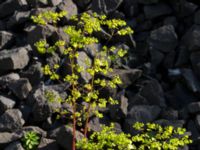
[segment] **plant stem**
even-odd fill
[[[74,101],[73,106],[73,137],[72,146],[72,150],[76,150],[76,113],[75,115],[76,109],[76,105]]]
[[[84,134],[85,138],[87,138],[87,134],[88,130],[89,120],[90,108],[90,104],[89,104],[87,112],[86,121],[85,125]]]

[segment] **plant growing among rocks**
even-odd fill
[[[46,39],[40,39],[40,41],[36,42],[35,45],[38,51],[42,55],[56,53],[57,49],[62,49],[61,56],[63,58],[65,66],[64,66],[67,70],[67,74],[64,76],[58,73],[63,66],[63,62],[60,64],[49,65],[49,63],[42,68],[44,75],[49,76],[50,80],[60,82],[66,82],[70,84],[70,86],[66,91],[68,95],[67,99],[63,99],[59,102],[69,104],[72,109],[72,113],[71,117],[73,129],[73,140],[72,149],[75,150],[76,148],[76,136],[77,126],[82,126],[84,135],[87,139],[87,135],[89,127],[89,119],[91,115],[95,115],[98,117],[103,117],[103,114],[98,111],[99,108],[105,108],[109,104],[116,104],[119,102],[111,97],[106,98],[104,97],[100,97],[101,89],[106,88],[117,88],[117,85],[122,83],[118,75],[111,76],[104,78],[113,72],[113,67],[115,60],[120,59],[126,55],[127,51],[123,49],[119,49],[109,43],[113,37],[118,36],[124,36],[128,34],[132,34],[133,30],[129,27],[127,25],[125,21],[120,19],[109,19],[104,15],[98,15],[95,13],[83,13],[77,16],[73,16],[69,21],[73,24],[68,26],[63,30],[69,38],[69,42],[61,40],[57,41],[52,45],[49,44]],[[80,54],[87,45],[96,44],[100,42],[98,38],[95,35],[105,29],[110,35],[105,45],[101,47],[101,50],[93,52],[92,60],[85,56],[84,65],[81,65],[77,63]],[[37,16],[32,16],[32,20],[36,23],[43,26],[47,25],[48,23],[56,25],[60,19],[66,15],[66,12],[62,12],[58,13],[56,12],[48,11],[42,13]],[[56,109],[56,112],[60,114],[69,113],[65,110]],[[48,96],[51,96],[51,102],[52,100],[52,95],[48,93]],[[81,77],[84,73],[85,78]]]
[[[26,132],[21,141],[22,141],[23,146],[25,149],[26,150],[36,150],[38,145],[39,145],[40,138],[38,134],[37,133],[33,131],[28,131],[30,132]]]

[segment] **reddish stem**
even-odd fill
[[[73,114],[74,112],[73,117],[73,137],[72,146],[72,150],[76,150],[76,116],[75,112],[76,112],[75,104],[73,104]]]
[[[86,120],[84,132],[84,136],[87,137],[88,128],[89,124],[89,120],[90,108],[90,104],[89,104],[87,112]]]

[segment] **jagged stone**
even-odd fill
[[[0,49],[10,48],[10,47],[14,42],[14,37],[15,37],[12,33],[5,31],[0,31]]]
[[[11,99],[0,95],[0,115],[4,113],[7,109],[12,109],[14,107],[15,103],[15,101]]]

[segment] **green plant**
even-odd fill
[[[28,131],[30,132],[26,132],[21,140],[22,142],[22,144],[25,149],[26,150],[36,150],[38,145],[39,145],[40,138],[38,134],[37,133],[33,131]]]
[[[126,50],[116,48],[115,46],[109,45],[111,39],[116,36],[124,36],[128,34],[132,34],[133,32],[131,28],[127,26],[125,21],[120,19],[109,19],[104,15],[98,15],[95,13],[91,14],[87,13],[82,14],[77,16],[72,16],[71,21],[74,25],[68,25],[63,31],[70,37],[70,41],[68,42],[60,40],[51,45],[45,40],[47,39],[42,39],[34,44],[40,54],[44,55],[47,53],[55,53],[57,49],[61,47],[64,49],[61,55],[62,59],[67,57],[67,64],[65,67],[70,71],[67,75],[63,77],[57,72],[60,68],[60,64],[55,64],[51,66],[47,64],[43,68],[44,75],[49,76],[50,80],[53,80],[61,82],[67,82],[71,85],[67,92],[69,96],[64,100],[62,100],[62,103],[67,103],[71,105],[72,109],[72,113],[71,117],[73,124],[73,145],[72,149],[75,150],[76,136],[76,131],[77,125],[84,127],[84,133],[85,137],[87,137],[89,118],[91,113],[95,114],[98,117],[104,117],[98,110],[98,108],[103,108],[107,106],[107,104],[116,104],[119,102],[111,97],[107,98],[99,97],[101,90],[106,87],[112,88],[116,88],[118,84],[122,83],[118,75],[111,77],[107,79],[97,77],[97,75],[103,75],[105,76],[114,71],[112,67],[115,62],[115,60],[120,59],[127,53]],[[76,63],[76,61],[79,57],[79,51],[91,44],[99,44],[99,39],[93,35],[98,32],[101,32],[103,28],[106,30],[110,36],[108,40],[105,45],[103,45],[100,51],[96,51],[94,56],[92,60],[85,59],[85,65],[81,66]],[[37,16],[32,16],[32,20],[36,23],[40,25],[46,25],[50,23],[55,25],[66,13],[62,12],[58,13],[48,11],[42,13]],[[80,81],[81,75],[79,75],[84,72],[89,76],[89,80],[84,82]],[[61,114],[63,114],[63,110],[55,110]]]
[[[77,142],[77,148],[81,150],[133,150],[131,149],[138,150],[178,150],[179,147],[182,147],[191,143],[192,143],[192,141],[186,133],[186,130],[183,128],[176,128],[176,130],[173,126],[169,126],[163,127],[157,124],[153,123],[149,123],[145,124],[138,122],[134,124],[133,128],[139,132],[138,134],[131,137],[129,134],[119,133],[120,134],[115,133],[114,129],[112,124],[110,127],[103,126],[103,128],[101,132],[95,132],[87,139],[85,138]]]

